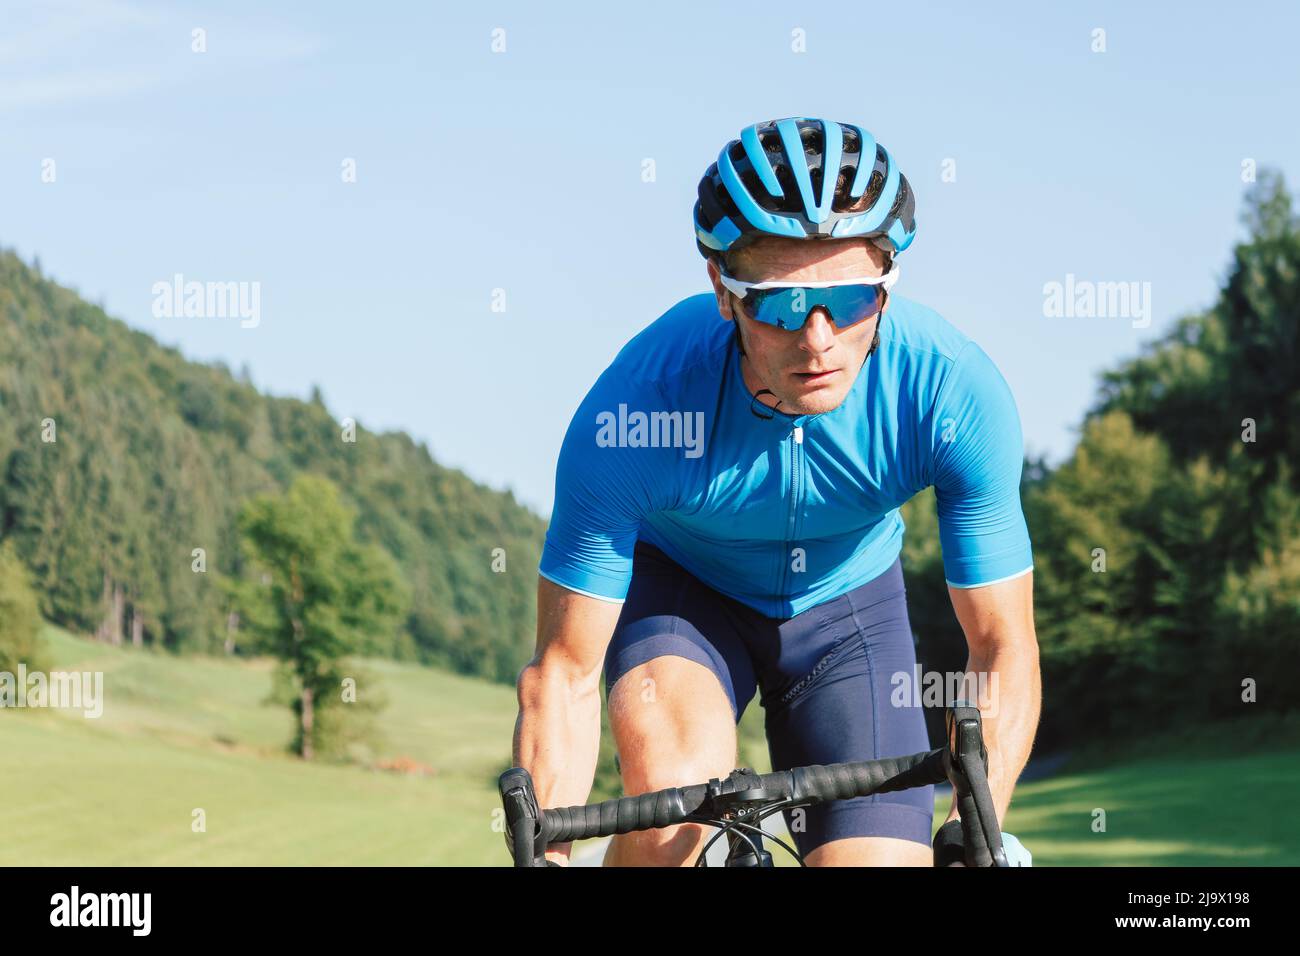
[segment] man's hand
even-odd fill
[[[935,856],[935,865],[943,867],[965,867],[963,837],[959,818],[945,823],[935,835],[933,843]],[[1008,863],[1012,866],[1032,866],[1032,856],[1014,835],[1004,832],[1001,835],[1004,850]]]

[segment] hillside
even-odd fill
[[[367,656],[417,660],[503,681],[511,681],[530,648],[542,521],[505,494],[491,491],[440,465],[407,435],[358,432],[356,443],[340,441],[339,426],[321,402],[265,397],[220,366],[191,363],[44,278],[10,254],[0,254],[0,539],[11,540],[34,576],[43,614],[75,631],[180,650],[214,650],[240,641],[221,580],[243,574],[236,546],[234,513],[248,498],[310,473],[333,480],[359,512],[359,534],[392,552],[415,601],[403,629],[361,649]],[[1248,189],[1242,215],[1246,236],[1233,245],[1219,294],[1103,376],[1096,404],[1083,417],[1078,446],[1057,468],[1030,461],[1020,489],[1034,553],[1034,610],[1045,688],[1038,751],[1073,749],[1080,740],[1127,739],[1135,728],[1163,731],[1190,721],[1223,722],[1296,710],[1295,640],[1300,626],[1300,218],[1280,174],[1267,172]],[[966,639],[951,610],[931,492],[905,504],[904,568],[918,658],[926,671],[958,673],[969,657]],[[208,554],[205,574],[191,569],[196,547]],[[930,709],[931,733],[937,738],[942,711]],[[494,573],[492,556],[504,553],[505,571]]]
[[[312,473],[334,480],[358,514],[358,534],[392,552],[411,585],[413,604],[404,633],[370,652],[510,681],[532,647],[536,569],[544,524],[510,495],[486,488],[433,460],[428,448],[401,432],[377,434],[357,425],[355,443],[341,440],[342,424],[320,401],[267,397],[220,365],[193,363],[42,276],[10,252],[0,252],[0,538],[11,538],[33,575],[46,618],[75,630],[96,633],[113,643],[136,641],[180,651],[215,651],[240,638],[222,598],[221,577],[240,573],[234,515],[249,496],[286,487],[297,474]],[[206,572],[192,570],[196,547],[206,552]],[[493,552],[504,549],[505,571],[493,572]]]
[[[0,825],[8,836],[0,853],[0,865],[266,865],[463,864],[492,862],[502,837],[491,830],[495,775],[508,763],[514,698],[510,688],[425,667],[379,660],[366,662],[376,682],[360,689],[386,697],[382,740],[368,759],[405,757],[433,771],[427,776],[398,774],[348,765],[307,765],[284,752],[292,731],[285,709],[264,703],[271,689],[271,661],[133,652],[47,628],[44,642],[52,669],[98,670],[104,673],[103,717],[89,720],[72,711],[5,711],[0,714],[0,734],[8,758],[23,768],[24,783],[0,800]],[[205,811],[206,833],[190,829],[194,809]]]

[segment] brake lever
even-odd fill
[[[987,753],[982,734],[981,716],[977,706],[967,701],[956,701],[947,713],[948,751],[946,762],[950,780],[957,796],[967,854],[967,865],[975,864],[983,851],[987,852],[994,868],[1009,866],[1002,843],[1000,829],[987,778]]]
[[[527,770],[516,767],[505,771],[499,778],[499,788],[506,820],[506,839],[515,867],[541,867],[547,865],[541,829],[541,814],[531,777]]]

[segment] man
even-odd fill
[[[558,464],[556,498],[539,573],[537,654],[520,675],[515,757],[532,774],[542,808],[585,802],[598,758],[601,669],[626,794],[724,777],[737,763],[736,722],[755,692],[760,694],[774,769],[909,754],[930,748],[919,708],[891,704],[892,675],[913,673],[915,658],[900,569],[901,505],[924,487],[935,486],[948,591],[970,647],[967,672],[996,675],[997,707],[984,715],[992,791],[1001,820],[1030,749],[1039,713],[1040,682],[1032,610],[1032,555],[1018,496],[1023,444],[1014,399],[988,356],[933,311],[889,292],[898,275],[895,259],[915,235],[913,194],[888,152],[858,126],[801,118],[756,124],[727,145],[701,181],[694,225],[713,291],[680,302],[629,342],[591,389],[568,429]],[[812,807],[791,828],[809,865],[931,865],[932,787]],[[615,837],[606,864],[683,865],[693,863],[707,834],[694,824]]]

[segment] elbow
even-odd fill
[[[538,660],[534,658],[520,671],[516,683],[517,699],[520,710],[525,711],[543,696],[543,688],[546,682],[545,673]]]
[[[986,662],[1015,660],[1036,669],[1039,665],[1039,647],[1035,633],[1031,627],[1027,629],[1009,628],[985,634],[968,636],[968,647],[970,656],[973,660]]]
[[[576,701],[598,693],[601,666],[582,666],[570,660],[558,659],[552,655],[543,655],[532,660],[522,669],[516,682],[517,697],[520,710],[526,711],[536,707],[544,700],[553,700],[557,697],[569,701]]]
[[[975,671],[1002,671],[1017,675],[1017,681],[1025,679],[1031,674],[1038,674],[1040,667],[1040,650],[1032,622],[1027,627],[1009,624],[979,629],[974,628],[967,634],[968,658],[968,667]]]

